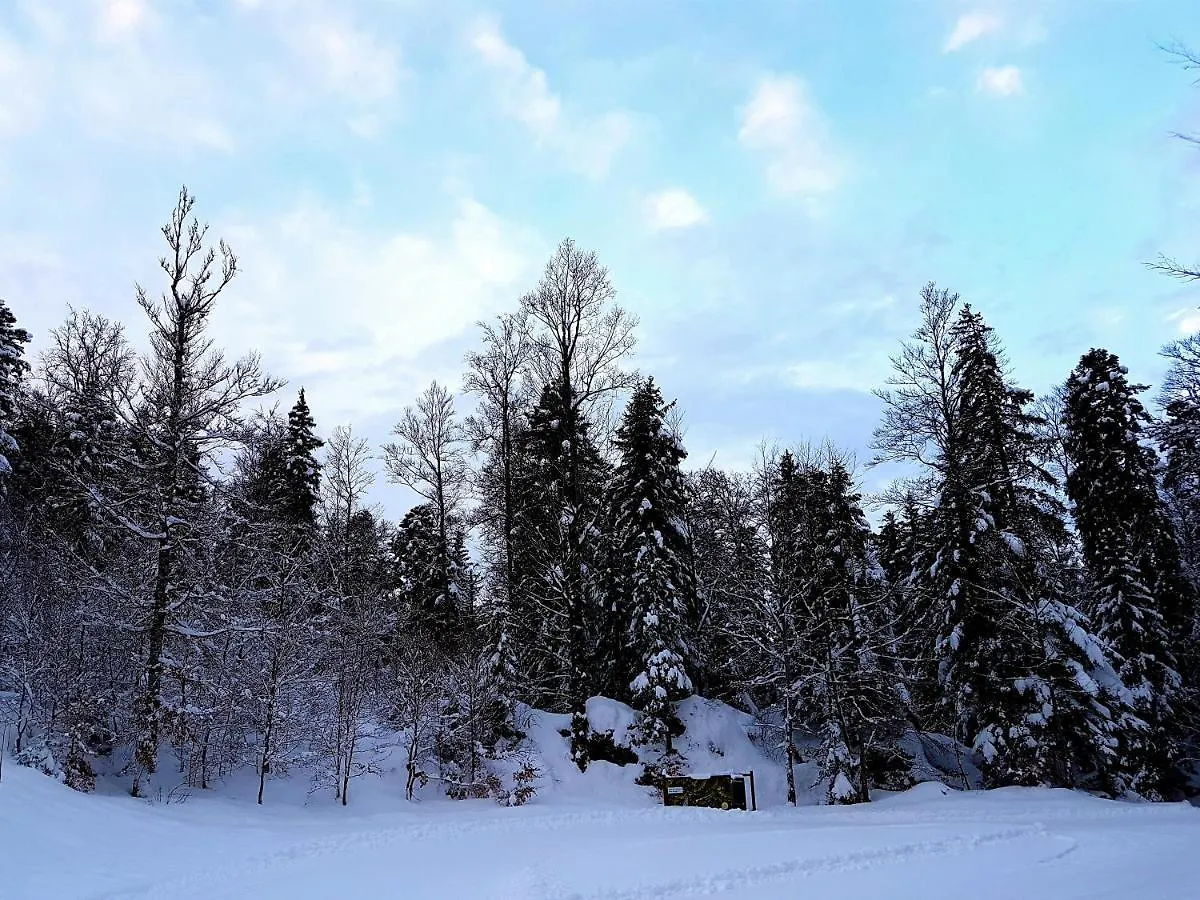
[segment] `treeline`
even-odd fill
[[[321,437],[302,389],[286,416],[261,404],[281,389],[254,357],[227,359],[206,332],[213,308],[239,269],[226,245],[211,243],[185,190],[166,227],[162,293],[137,292],[150,349],[135,354],[121,324],[78,310],[49,335],[39,359],[26,359],[29,337],[0,302],[0,713],[16,756],[88,791],[101,770],[125,774],[136,796],[164,766],[200,788],[238,769],[257,772],[261,803],[269,780],[302,767],[346,803],[353,778],[374,771],[381,751],[400,752],[409,789],[436,778],[451,795],[526,800],[537,772],[519,757],[529,707],[571,714],[570,747],[580,769],[613,750],[587,721],[585,700],[599,694],[627,701],[639,712],[638,751],[649,776],[687,766],[672,742],[683,732],[675,703],[693,693],[729,701],[774,725],[795,803],[794,760],[812,753],[831,802],[856,802],[908,770],[912,735],[951,735],[990,785],[1045,784],[1169,799],[1187,791],[1196,736],[1197,535],[1200,531],[1200,342],[1192,338],[1165,349],[1172,362],[1155,421],[1114,354],[1091,349],[1059,389],[1041,400],[1015,384],[997,336],[972,307],[930,284],[922,293],[918,328],[895,356],[874,444],[877,461],[902,462],[910,475],[887,491],[881,528],[871,530],[848,458],[831,448],[764,449],[753,471],[685,470],[679,415],[652,379],[630,369],[636,327],[595,256],[564,240],[514,311],[482,326],[458,395],[435,382],[401,413],[383,457],[387,473],[421,501],[393,524],[368,503],[374,450],[346,427]]]

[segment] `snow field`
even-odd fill
[[[695,771],[755,771],[762,811],[754,813],[659,807],[651,790],[632,783],[640,767],[595,763],[583,774],[570,762],[560,733],[568,717],[536,713],[529,740],[545,773],[536,799],[524,808],[502,808],[488,801],[448,801],[431,786],[417,803],[405,803],[395,774],[356,782],[350,808],[335,807],[325,795],[308,796],[302,776],[272,783],[263,808],[245,801],[250,792],[235,780],[214,792],[194,792],[186,803],[149,803],[122,796],[112,781],[97,795],[83,796],[32,770],[6,764],[0,788],[0,899],[133,900],[396,898],[407,900],[664,900],[710,896],[742,900],[968,897],[972,900],[1118,900],[1193,900],[1200,897],[1200,868],[1193,857],[1200,842],[1200,811],[1183,804],[1118,804],[1063,790],[1023,789],[962,793],[931,782],[859,807],[804,806],[794,810],[782,805],[783,775],[749,738],[750,716],[695,698],[680,708],[689,729],[681,745]],[[593,727],[622,740],[634,721],[629,708],[597,697],[587,707]],[[809,786],[812,767],[801,766],[797,782]]]

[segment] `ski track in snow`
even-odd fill
[[[90,900],[122,900],[146,896],[158,898],[192,896],[192,891],[201,887],[211,891],[219,885],[236,883],[248,876],[294,861],[321,856],[333,856],[355,850],[381,849],[403,841],[410,842],[488,833],[506,833],[518,828],[523,834],[559,831],[582,825],[626,824],[632,822],[653,822],[662,820],[666,811],[658,807],[642,810],[617,810],[529,816],[517,821],[502,817],[481,820],[415,824],[386,828],[364,829],[293,844],[269,853],[249,855],[233,865],[200,869],[180,877],[128,885],[91,895]],[[703,818],[718,818],[729,813],[714,813]]]
[[[788,858],[773,863],[733,868],[706,876],[665,879],[636,887],[585,892],[556,885],[541,867],[526,867],[514,875],[495,897],[507,900],[659,900],[719,894],[786,879],[901,864],[916,858],[950,855],[1027,837],[1053,837],[1041,823],[975,835],[968,835],[816,857]],[[293,862],[363,850],[379,850],[396,844],[511,831],[517,823],[501,820],[477,822],[442,823],[358,831],[295,844],[273,852],[250,856],[232,865],[198,870],[181,877],[130,885],[92,895],[91,900],[133,900],[140,897],[173,898],[232,896],[221,891],[233,888],[251,876],[267,873]],[[583,825],[623,825],[635,822],[654,822],[664,819],[662,810],[620,811],[532,817],[518,824],[522,833],[557,832]],[[1060,836],[1072,846],[1048,859],[1060,858],[1073,850],[1075,841]],[[797,837],[807,829],[795,828]]]
[[[916,858],[950,855],[981,847],[1031,836],[1050,836],[1043,827],[1031,826],[976,836],[956,837],[943,840],[915,842],[890,847],[810,858],[788,859],[776,863],[731,869],[709,876],[666,880],[634,888],[585,892],[570,890],[556,890],[509,896],[508,900],[667,900],[720,894],[782,880],[822,874],[862,870],[906,862]]]
[[[559,882],[548,868],[555,856],[552,844],[550,859],[542,864],[522,867],[496,879],[490,896],[502,900],[659,900],[717,895],[807,876],[871,869],[934,857],[948,856],[1026,838],[1063,843],[1054,853],[1038,853],[1037,864],[1053,863],[1079,850],[1077,839],[1050,830],[1055,823],[1094,825],[1126,819],[1134,827],[1148,816],[1174,818],[1164,806],[1105,804],[1068,805],[1048,804],[1031,824],[1029,806],[1018,803],[1010,810],[1003,804],[993,805],[984,816],[978,808],[955,809],[941,804],[936,810],[908,807],[814,809],[801,821],[790,811],[743,814],[702,810],[632,809],[626,808],[569,812],[530,810],[489,811],[486,818],[431,822],[409,822],[398,826],[362,828],[289,844],[281,848],[166,878],[153,878],[110,888],[90,895],[88,900],[127,900],[238,896],[238,886],[255,877],[283,873],[291,865],[324,858],[335,869],[339,857],[352,853],[381,851],[403,845],[416,859],[421,856],[416,844],[456,841],[489,835],[567,834],[593,828],[619,835],[635,826],[675,825],[686,829],[719,825],[728,837],[765,838],[785,834],[799,841],[818,833],[826,835],[846,829],[887,831],[926,826],[969,825],[990,829],[980,833],[959,834],[943,839],[912,841],[887,846],[798,857],[790,854],[770,862],[731,868],[707,874],[660,878],[627,887],[584,890]],[[1194,816],[1196,811],[1182,804],[1175,808],[1181,818]]]

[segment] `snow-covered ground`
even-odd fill
[[[194,793],[186,803],[149,803],[110,793],[84,797],[45,776],[7,763],[0,787],[0,898],[151,898],[287,898],[510,898],[514,900],[647,900],[716,896],[740,900],[966,897],[971,899],[1118,898],[1195,900],[1200,894],[1200,811],[1184,804],[1115,803],[1060,790],[1012,789],[990,792],[956,792],[933,782],[853,808],[809,806],[794,810],[780,804],[778,775],[758,756],[763,810],[751,813],[659,807],[647,789],[631,784],[634,771],[599,762],[581,777],[557,745],[556,717],[541,718],[532,734],[547,768],[539,796],[525,808],[501,808],[488,801],[451,802],[430,792],[422,803],[406,804],[394,778],[362,780],[348,809],[307,795],[300,781],[272,783],[264,808],[247,802],[248,782],[211,793]],[[756,760],[735,713],[720,715],[698,708],[690,752],[728,770]],[[624,717],[617,706],[590,709],[594,724],[621,732]]]

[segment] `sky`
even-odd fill
[[[480,320],[514,308],[560,240],[569,235],[608,266],[621,304],[641,319],[636,365],[683,407],[690,463],[747,467],[760,440],[834,442],[866,461],[890,356],[915,326],[919,292],[928,280],[961,293],[998,329],[1020,383],[1040,393],[1062,379],[1090,346],[1118,352],[1138,381],[1153,383],[1162,375],[1161,344],[1200,328],[1200,291],[1146,268],[1160,252],[1200,261],[1200,149],[1171,136],[1200,129],[1200,85],[1160,46],[1179,41],[1200,49],[1195,0],[996,0],[992,2],[834,0],[553,0],[477,3],[466,0],[0,0],[0,293],[33,337],[34,356],[72,304],[124,321],[135,344],[145,339],[134,283],[158,291],[162,225],[183,183],[198,197],[197,211],[238,253],[243,269],[213,319],[215,338],[233,355],[258,349],[268,370],[306,392],[321,430],[349,421],[376,446],[431,378],[457,386]],[[393,515],[404,498],[381,485],[377,495]]]

